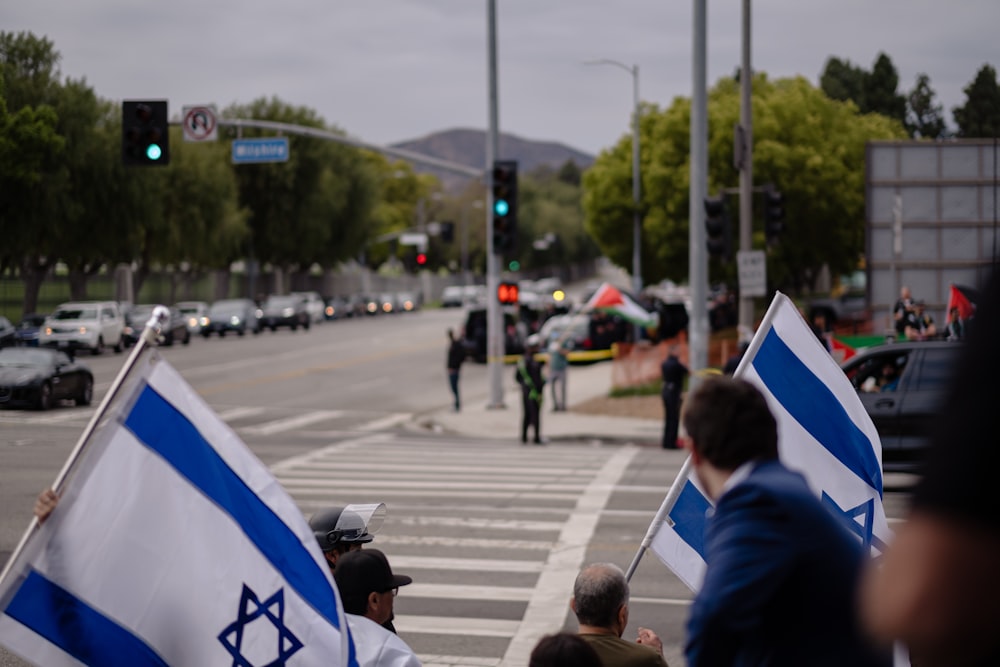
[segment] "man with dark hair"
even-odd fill
[[[685,651],[689,667],[708,665],[739,665],[890,666],[892,656],[879,654],[859,631],[855,595],[858,578],[868,556],[858,539],[822,504],[799,473],[788,470],[778,459],[777,425],[763,395],[750,383],[727,376],[707,379],[687,399],[683,420],[687,435],[685,440],[698,480],[716,506],[706,524],[704,547],[707,566],[703,583],[691,606]]]
[[[378,549],[366,549],[347,552],[341,556],[334,572],[334,577],[355,645],[359,665],[375,667],[419,667],[420,663],[410,647],[401,639],[385,627],[394,617],[394,600],[400,587],[412,583],[412,578],[405,575],[394,574],[385,555]]]
[[[639,628],[637,641],[633,643],[620,638],[628,624],[629,587],[622,570],[615,565],[608,563],[592,564],[582,570],[575,581],[573,595],[570,605],[578,620],[580,636],[595,649],[605,667],[666,667],[661,640],[652,630]]]

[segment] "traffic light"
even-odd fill
[[[150,101],[122,101],[122,153],[123,163],[128,166],[161,166],[169,164],[169,139],[168,104],[166,100],[154,100]]]
[[[518,304],[519,298],[519,288],[517,283],[509,282],[502,282],[498,284],[497,295],[499,303],[505,305],[514,305]]]
[[[492,217],[493,249],[494,253],[501,254],[514,249],[516,245],[517,221],[517,161],[495,161],[492,173],[493,213]]]
[[[454,240],[454,233],[455,223],[453,222],[447,221],[441,223],[440,232],[440,237],[443,243],[452,243]]]
[[[768,244],[772,245],[777,242],[778,238],[785,229],[784,219],[785,215],[783,193],[774,189],[768,189],[765,191],[764,214],[765,237]]]
[[[705,224],[707,236],[707,249],[710,256],[728,259],[731,255],[731,227],[728,210],[723,196],[713,198],[711,197],[705,198],[704,203],[706,215]]]
[[[427,254],[423,252],[418,252],[416,255],[415,260],[418,267],[424,267],[427,263]]]

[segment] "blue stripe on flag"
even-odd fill
[[[814,438],[846,467],[876,490],[880,497],[884,494],[881,467],[870,440],[853,422],[837,398],[785,343],[772,328],[768,332],[752,362],[754,368],[766,387],[792,417]]]
[[[686,479],[679,495],[674,505],[669,512],[669,517],[672,521],[674,530],[682,540],[686,543],[704,559],[705,555],[705,546],[704,542],[706,514],[711,507],[710,503],[690,480]]]
[[[88,665],[155,666],[166,667],[167,663],[141,639],[36,571],[31,570],[4,612],[81,662]]]
[[[125,426],[144,444],[159,454],[182,475],[232,517],[258,549],[294,588],[300,597],[307,601],[336,628],[340,629],[335,594],[319,566],[289,527],[243,481],[224,461],[190,421],[158,393],[147,385],[141,392],[125,422]]]

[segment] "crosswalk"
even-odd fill
[[[561,630],[566,622],[568,597],[599,518],[614,487],[638,450],[630,447],[596,448],[573,446],[526,447],[499,442],[447,441],[406,433],[373,433],[337,443],[271,467],[306,515],[335,504],[385,502],[389,508],[386,520],[371,546],[385,550],[395,571],[411,575],[415,581],[396,597],[396,628],[428,667],[526,665],[530,651],[542,635]]]

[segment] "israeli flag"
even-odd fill
[[[881,445],[877,431],[845,374],[820,343],[789,297],[777,292],[735,374],[759,387],[777,421],[780,459],[790,468],[802,473],[815,493],[876,556],[882,552],[891,537],[882,502],[883,496]],[[688,459],[650,527],[650,549],[695,592],[700,588],[705,569],[703,540],[706,512],[713,505],[696,481]]]
[[[42,665],[210,666],[356,665],[343,610],[329,571],[302,513],[268,470],[167,362],[152,354],[130,372],[126,400],[96,427],[63,491],[58,508],[15,556],[0,586],[0,642],[28,660]]]

